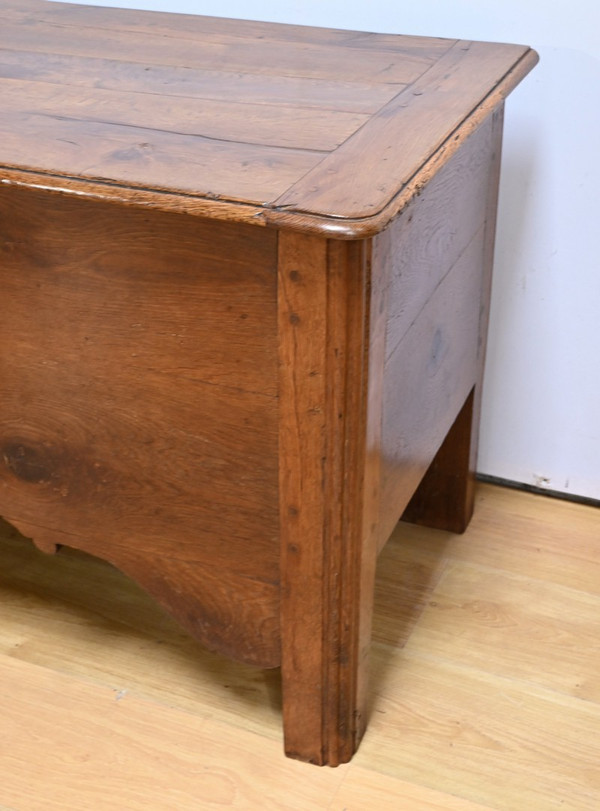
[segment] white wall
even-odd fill
[[[100,0],[96,5],[163,10],[375,31],[526,43],[538,49],[542,62],[508,100],[490,340],[486,375],[479,469],[482,473],[580,496],[600,498],[600,221],[600,159],[600,4],[595,0],[415,0],[306,0],[294,2],[289,0]]]

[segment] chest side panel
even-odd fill
[[[109,560],[139,581],[205,643],[238,658],[274,665],[278,658],[278,621],[275,237],[268,229],[208,222],[185,216],[62,197],[25,189],[0,190],[0,293],[3,305],[0,334],[0,513],[43,545],[64,542]]]
[[[485,343],[489,263],[488,251],[489,233],[493,232],[494,212],[490,206],[496,153],[500,150],[499,129],[491,116],[468,140],[401,215],[374,242],[374,272],[386,278],[386,326],[381,449],[381,496],[378,545],[383,546],[448,432],[479,375]]]

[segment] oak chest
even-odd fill
[[[233,658],[262,667],[282,666],[286,751],[293,757],[334,765],[350,758],[364,729],[371,608],[376,557],[400,517],[460,533],[470,518],[491,270],[504,98],[535,64],[537,55],[526,47],[71,6],[37,0],[0,0],[0,513],[45,551],[71,545],[106,559],[138,581],[202,643]]]

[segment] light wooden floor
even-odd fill
[[[0,530],[0,808],[4,811],[130,811],[198,811],[202,809],[329,809],[353,811],[471,811],[489,809],[523,811],[600,809],[600,513],[595,509],[481,484],[475,518],[463,537],[401,525],[381,556],[374,635],[371,725],[353,763],[336,769],[312,767],[284,759],[281,752],[280,697],[277,672],[261,672],[231,664],[201,650],[130,583],[102,562],[69,551],[47,558],[7,527]]]

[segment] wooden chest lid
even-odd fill
[[[380,231],[479,122],[497,106],[538,60],[534,51],[523,46],[344,31],[173,14],[80,6],[36,0],[0,0],[0,182],[28,185],[235,220],[315,230],[347,237],[368,235]]]

